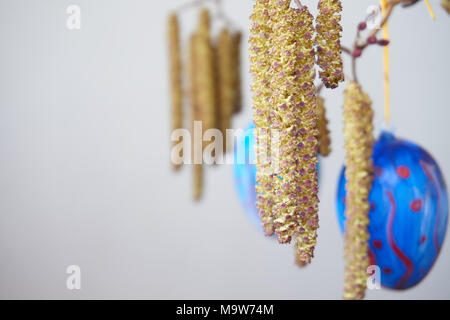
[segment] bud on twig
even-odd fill
[[[378,45],[382,46],[386,46],[389,45],[390,41],[386,39],[382,39],[378,40]]]
[[[362,22],[358,24],[358,30],[361,31],[365,30],[367,26],[367,23],[366,22]]]
[[[368,36],[367,43],[372,44],[378,43],[376,42],[378,41],[376,37],[377,36],[370,36],[369,38]]]
[[[360,48],[356,48],[352,53],[352,57],[357,58],[361,56],[362,54],[362,50]]]

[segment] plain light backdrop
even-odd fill
[[[320,229],[316,256],[310,266],[301,270],[294,265],[293,248],[264,237],[243,212],[234,189],[231,166],[223,165],[207,169],[204,199],[199,204],[191,201],[191,170],[187,167],[175,175],[170,168],[168,77],[166,39],[166,14],[184,1],[126,0],[0,0],[0,298],[77,298],[280,299],[340,299],[343,285],[343,240],[335,217],[335,194],[338,175],[343,162],[342,93],[344,86],[325,94],[332,135],[332,154],[321,162]],[[448,77],[450,49],[449,42],[450,18],[435,0],[431,0],[437,20],[431,21],[423,1],[408,9],[396,8],[390,21],[391,52],[392,122],[398,136],[414,141],[423,146],[437,159],[446,178],[450,182]],[[409,299],[450,298],[450,244],[447,236],[437,262],[428,276],[416,287],[401,293],[384,289],[368,291],[367,299]],[[358,65],[359,80],[373,99],[377,135],[383,121],[382,48],[374,47],[366,50]],[[377,4],[378,0],[343,0],[343,44],[350,46],[354,38],[357,23],[364,19],[368,5]],[[225,0],[224,10],[247,35],[253,1]],[[245,109],[233,122],[236,129],[247,126],[251,118],[250,78],[246,44],[242,49]],[[81,7],[81,30],[70,31],[66,27],[66,9],[71,3]],[[73,264],[81,266],[81,290],[66,289],[66,267]],[[196,10],[183,12],[182,27],[185,39],[195,23]],[[308,0],[304,3],[312,6],[315,1]],[[346,73],[350,73],[346,59]]]

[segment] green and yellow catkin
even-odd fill
[[[340,0],[319,0],[318,6],[319,10],[319,13],[316,19],[316,29],[317,33],[316,37],[317,47],[317,63],[320,68],[319,76],[324,84],[328,88],[336,88],[340,82],[344,80],[343,67],[341,52],[342,52],[340,42],[342,28],[340,24],[342,7]]]
[[[232,37],[227,29],[223,29],[219,35],[217,45],[217,73],[219,117],[218,115],[219,122],[218,127],[222,132],[224,139],[224,150],[226,150],[226,130],[231,128],[231,119],[234,111],[235,93],[233,74],[233,62],[232,41]]]
[[[328,128],[328,120],[326,116],[326,111],[324,103],[324,99],[320,97],[317,97],[318,111],[318,125],[317,125],[319,132],[319,142],[318,153],[323,156],[328,156],[331,152],[331,145],[330,132]]]
[[[269,0],[255,0],[251,21],[249,42],[250,48],[250,68],[253,78],[252,90],[253,92],[253,116],[255,127],[255,149],[256,165],[257,169],[256,178],[257,207],[261,218],[263,228],[266,235],[272,235],[274,231],[272,212],[273,200],[272,188],[273,178],[268,150],[270,143],[270,119],[269,115],[270,111],[270,105],[269,100],[271,95],[270,84],[270,79],[268,73],[270,65],[270,56],[269,51],[271,50],[270,35],[272,31],[270,23],[269,10]]]
[[[374,141],[373,134],[373,111],[371,107],[372,101],[357,82],[351,82],[344,93],[344,134],[346,155],[345,159],[346,195],[345,258],[346,263],[345,270],[344,299],[362,299],[365,293],[367,277],[366,269],[369,265],[368,246],[369,235],[368,230],[369,219],[368,215],[370,207],[368,199],[373,180],[373,163],[371,159]]]
[[[198,65],[197,59],[198,49],[197,36],[194,32],[189,39],[189,58],[188,62],[189,84],[190,115],[191,119],[191,128],[192,146],[195,146],[194,133],[194,121],[201,121],[201,111],[199,107],[198,98],[199,91],[198,84],[198,72],[197,74]],[[198,200],[201,198],[203,191],[203,168],[202,164],[194,164],[195,156],[193,151],[192,155],[193,165],[193,174],[192,195],[194,200]]]
[[[239,113],[242,108],[242,101],[241,78],[241,49],[242,33],[238,31],[233,34],[231,43],[232,47],[232,80],[234,92],[234,96],[233,111],[235,113]]]
[[[183,127],[183,113],[182,106],[183,102],[182,75],[182,71],[181,54],[180,43],[179,24],[177,14],[171,13],[168,18],[168,35],[169,55],[170,77],[171,108],[172,120],[172,131]],[[172,164],[175,170],[179,169],[182,165]],[[174,142],[174,145],[178,143],[180,142]]]
[[[318,219],[318,202],[317,159],[318,137],[317,123],[318,119],[315,81],[315,49],[313,17],[306,6],[296,9],[290,8],[290,0],[271,0],[270,16],[272,21],[271,50],[271,64],[269,72],[270,84],[272,91],[270,103],[273,107],[270,112],[271,128],[279,132],[279,164],[275,169],[276,176],[273,183],[274,195],[274,204],[273,208],[275,230],[279,243],[287,243],[294,239],[297,260],[301,263],[310,263],[313,255],[317,237]]]

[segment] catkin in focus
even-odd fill
[[[273,176],[271,169],[271,165],[268,148],[270,144],[270,107],[269,100],[272,93],[270,89],[270,80],[268,74],[268,70],[270,66],[270,56],[269,52],[271,48],[270,37],[272,31],[270,23],[269,10],[269,0],[256,0],[253,8],[253,12],[251,16],[251,21],[249,42],[250,48],[250,68],[253,78],[252,90],[253,92],[253,116],[255,127],[255,152],[257,172],[256,179],[257,206],[264,230],[266,235],[272,235],[274,231],[272,214],[273,198],[272,190]]]
[[[177,14],[171,13],[168,18],[168,34],[169,54],[170,76],[171,107],[172,123],[172,131],[183,127],[183,115],[182,106],[183,102],[182,81],[182,71],[181,54],[180,43],[179,24]],[[173,164],[174,169],[179,169],[182,165]],[[173,145],[175,145],[180,142],[174,142]]]
[[[290,8],[290,0],[272,0],[270,15],[273,22],[270,75],[272,92],[270,103],[273,107],[270,114],[272,129],[279,131],[280,139],[279,149],[280,163],[275,172],[277,176],[274,180],[274,202],[273,211],[276,218],[274,222],[279,243],[288,243],[295,237],[295,247],[297,260],[301,264],[311,263],[317,238],[318,218],[318,201],[317,160],[318,136],[317,123],[318,117],[317,110],[316,89],[314,83],[315,75],[315,50],[313,17],[306,6],[296,9]]]
[[[368,215],[370,207],[368,199],[373,179],[373,162],[371,158],[373,147],[373,111],[371,107],[372,101],[357,82],[351,82],[344,93],[344,132],[346,156],[345,158],[346,196],[345,202],[346,206],[345,245],[345,272],[344,299],[362,299],[365,293],[367,276],[366,271],[369,265],[368,247],[369,234],[368,229],[369,219]]]
[[[317,33],[316,37],[317,49],[317,63],[321,70],[318,74],[326,88],[336,88],[340,82],[344,81],[343,66],[341,52],[342,52],[340,42],[342,28],[340,24],[341,18],[342,5],[340,0],[319,0],[318,7],[319,9],[319,13],[316,19],[316,29]]]

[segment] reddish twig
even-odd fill
[[[388,21],[393,11],[394,7],[401,3],[406,4],[411,3],[411,0],[392,0],[387,3],[386,8],[385,14],[380,23],[379,28],[373,29],[365,39],[364,43],[360,43],[360,30],[358,30],[355,41],[354,40],[353,48],[351,52],[346,48],[342,48],[344,52],[351,54],[352,58],[352,70],[353,80],[358,83],[356,69],[356,59],[361,56],[362,52],[365,48],[371,44],[377,42],[370,42],[369,39],[376,39],[377,34]],[[387,45],[388,43],[387,39],[384,39],[384,41],[378,43],[382,45]]]

